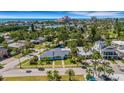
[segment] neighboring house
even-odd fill
[[[24,40],[20,40],[14,43],[8,44],[8,47],[13,48],[22,48],[26,45],[26,41]]]
[[[121,58],[124,57],[124,41],[112,41],[112,44],[111,45],[116,48],[116,50],[118,54]]]
[[[35,40],[30,41],[35,44],[37,44],[41,43],[45,41],[45,38],[43,37],[39,37]]]
[[[83,47],[77,47],[78,51],[78,53],[77,51],[78,56],[85,56],[87,58],[91,58],[92,55],[92,51],[90,50],[86,52],[87,51],[84,51]]]
[[[95,43],[95,44],[93,48],[93,50],[98,51],[103,58],[108,59],[120,59],[121,58],[116,49],[116,47],[112,46],[114,45],[106,47],[106,45],[104,41],[98,41],[96,42]]]
[[[9,44],[14,42],[14,40],[8,35],[4,35],[4,37],[5,41]]]
[[[40,56],[40,59],[46,58],[46,57],[50,59],[48,60],[59,60],[66,59],[70,52],[71,52],[70,48],[56,48],[49,50],[44,53],[42,53],[44,54]]]
[[[124,41],[112,41],[111,45],[116,48],[120,50],[124,50]]]
[[[102,49],[106,47],[105,41],[96,41],[94,45],[93,50],[100,52],[101,52]]]
[[[8,55],[7,49],[0,47],[0,57],[4,57],[4,56]]]
[[[119,53],[117,53],[115,48],[111,46],[109,46],[101,50],[101,53],[100,53],[103,58],[108,59],[120,59],[119,55],[117,54]]]

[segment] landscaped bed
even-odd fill
[[[56,60],[55,63],[55,65],[62,65],[62,61],[60,60]]]
[[[4,77],[4,81],[48,81],[48,77],[46,76],[26,76],[22,77]],[[80,81],[84,81],[84,79],[83,75],[76,75],[75,78],[75,80]],[[69,78],[67,75],[63,75],[61,79],[63,81],[68,81],[68,77]]]
[[[67,60],[64,60],[65,65],[73,64],[75,63],[72,63],[70,59],[65,59]]]

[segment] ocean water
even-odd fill
[[[0,19],[0,23],[5,23],[10,21],[21,22],[30,22],[37,21],[41,22],[46,21],[53,21],[57,19],[26,19],[22,18],[24,19],[18,18],[20,19]]]

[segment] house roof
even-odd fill
[[[55,56],[59,56],[64,57],[64,56],[69,54],[70,52],[71,51],[63,48],[55,48],[50,50],[49,50],[44,53],[44,54],[40,56],[40,58],[49,57],[53,57],[53,54]]]
[[[84,51],[83,47],[77,47],[79,51],[78,50],[78,55],[83,55],[81,56],[87,55],[91,55],[92,53],[92,51],[90,50],[87,52]]]
[[[103,49],[101,50],[103,51],[105,50],[109,50],[112,51],[110,50],[115,51],[117,50],[114,48],[115,47],[109,46]]]
[[[112,44],[123,45],[124,45],[124,41],[112,41]]]
[[[26,44],[20,43],[12,43],[8,45],[9,47],[16,48],[20,48],[24,46]]]

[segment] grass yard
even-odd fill
[[[65,65],[73,64],[75,64],[71,62],[70,59],[65,59],[67,60],[64,60]]]
[[[43,67],[48,68],[52,68],[52,64],[46,64],[46,62],[42,62],[42,65],[39,60],[38,62],[38,65],[30,65],[29,61],[31,60],[29,59],[26,60],[21,63],[22,68],[34,68]],[[20,65],[19,63],[18,66]]]
[[[22,57],[22,54],[21,53],[16,55],[15,54],[14,58],[18,58]]]
[[[117,64],[116,61],[111,61],[112,64]]]
[[[55,63],[55,65],[62,65],[62,61],[60,60],[56,60]]]
[[[2,81],[48,81],[48,80],[47,76],[25,76],[23,77],[4,77],[4,80]],[[75,78],[76,81],[84,81],[84,77],[81,75],[76,75]],[[68,81],[68,76],[67,75],[63,75],[61,79],[61,81]]]
[[[124,60],[122,60],[121,63],[124,64]]]
[[[44,45],[43,44],[39,44],[34,46],[35,49],[39,49],[44,48]]]

